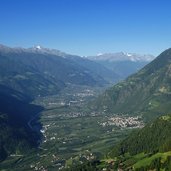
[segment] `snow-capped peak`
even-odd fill
[[[40,50],[42,48],[40,47],[42,46],[38,45],[36,46],[35,47],[35,48]]]
[[[125,55],[123,56],[128,56],[129,57],[133,56],[133,54],[125,52],[121,52],[121,54]]]
[[[116,53],[100,53],[96,55],[98,56],[92,56],[88,57],[89,59],[101,61],[126,61],[139,62],[143,61],[141,62],[148,62],[152,61],[155,57],[152,55],[142,55],[134,53],[120,52]]]
[[[133,55],[128,53],[127,52],[127,56],[130,57]]]
[[[39,45],[37,45],[33,47],[35,48],[33,49],[41,50],[43,48]]]
[[[99,56],[103,55],[103,53],[98,53],[97,56]]]

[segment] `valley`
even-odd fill
[[[44,111],[31,118],[28,124],[31,129],[35,131],[41,130],[42,139],[37,150],[33,150],[33,152],[22,156],[16,155],[10,155],[7,160],[1,163],[1,168],[7,168],[12,165],[15,171],[21,167],[27,170],[31,169],[36,170],[48,169],[53,170],[60,170],[83,163],[104,158],[109,150],[113,148],[114,145],[125,137],[134,129],[141,128],[143,125],[141,118],[135,117],[131,117],[125,114],[120,115],[116,114],[107,114],[96,112],[89,113],[85,107],[86,102],[96,97],[104,89],[100,88],[93,88],[85,86],[73,86],[68,88],[59,95],[55,95],[41,98],[42,97],[37,98],[33,103],[36,105],[40,105],[44,107]]]

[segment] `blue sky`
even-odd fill
[[[3,44],[14,47],[18,46],[29,47],[39,44],[46,47],[58,49],[72,54],[83,55],[94,55],[101,52],[116,52],[121,51],[143,53],[148,53],[156,55],[167,48],[171,47],[171,0],[0,0],[0,43]]]

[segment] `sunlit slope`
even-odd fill
[[[171,48],[162,53],[153,61],[138,72],[120,83],[107,90],[100,96],[96,100],[92,105],[91,108],[96,110],[109,112],[112,113],[124,113],[142,115],[147,119],[156,117],[157,115],[161,115],[167,113],[171,111]]]

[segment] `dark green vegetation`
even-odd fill
[[[125,80],[117,84],[111,88],[107,90],[101,95],[97,99],[93,104],[92,107],[93,110],[105,111],[109,113],[124,113],[131,114],[142,115],[146,121],[155,118],[160,115],[171,112],[171,74],[170,70],[171,66],[171,49],[167,49],[153,61],[138,72]]]
[[[35,115],[40,112],[43,108],[38,106],[29,104],[29,103],[28,99],[24,97],[21,93],[15,91],[4,86],[0,86],[0,160],[1,160],[5,159],[8,155],[13,154],[22,154],[23,152],[27,152],[32,148],[37,146],[41,135],[37,133],[32,131],[28,126],[28,121]]]
[[[171,117],[170,115],[166,115],[159,118],[153,122],[148,124],[143,128],[139,131],[134,132],[126,139],[121,143],[117,149],[121,149],[117,152],[114,152],[114,155],[110,154],[113,156],[120,155],[123,153],[127,153],[128,152],[132,155],[143,152],[146,153],[166,152],[170,150],[171,150]]]
[[[128,168],[132,167],[132,170],[148,170],[152,169],[161,170],[171,170],[171,119],[171,115],[166,115],[160,117],[151,123],[147,124],[144,128],[139,131],[134,132],[126,139],[119,144],[114,150],[109,153],[109,156],[114,157],[119,156],[117,159],[120,164],[124,170],[129,170]]]

